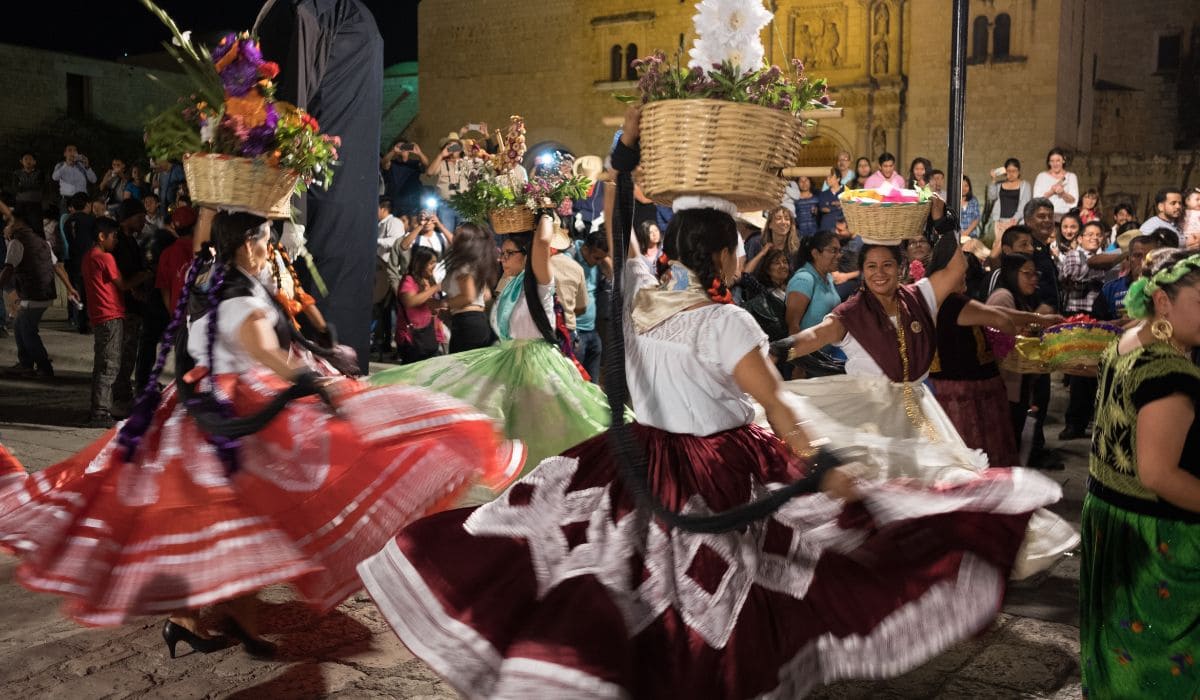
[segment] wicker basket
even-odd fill
[[[532,231],[534,227],[534,211],[525,206],[500,208],[492,211],[488,214],[493,231],[497,234],[508,234]]]
[[[848,230],[853,234],[861,236],[865,242],[871,243],[895,245],[904,240],[922,236],[929,214],[932,202],[916,203],[898,203],[894,202],[862,203],[843,200],[842,206]]]
[[[1019,353],[1014,351],[1004,358],[999,364],[999,368],[1006,371],[1021,374],[1049,374],[1051,371],[1046,363],[1039,361],[1028,360]]]
[[[185,155],[183,164],[190,197],[193,203],[213,206],[229,211],[241,211],[276,219],[291,218],[291,198],[299,178],[299,173],[270,166],[260,160],[217,154],[197,153]]]
[[[786,183],[780,177],[781,169],[795,164],[799,156],[804,132],[802,121],[784,111],[754,105],[707,99],[678,99],[653,102],[644,108],[641,119],[642,172],[639,183],[644,194],[659,204],[670,205],[676,197],[687,195],[703,195],[719,197],[732,202],[743,212],[773,208],[782,200]]]

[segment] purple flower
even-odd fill
[[[820,98],[819,102],[823,105],[829,105],[831,101],[829,96],[826,94]]]
[[[236,34],[230,33],[224,36],[217,46],[216,45],[210,53],[215,62],[225,56],[234,45],[237,40]]]
[[[258,72],[258,64],[252,62],[245,59],[244,54],[239,56],[219,73],[226,93],[232,96],[243,96],[256,86],[259,79]]]

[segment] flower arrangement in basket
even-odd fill
[[[934,196],[931,188],[927,186],[919,190],[897,188],[886,182],[874,189],[843,190],[839,196],[848,229],[863,238],[865,243],[891,245],[898,244],[903,240],[922,236]]]
[[[315,118],[290,103],[274,100],[274,81],[280,66],[264,59],[257,41],[247,33],[226,35],[211,52],[190,37],[190,32],[181,32],[171,18],[150,0],[141,2],[164,22],[174,38],[164,45],[192,81],[195,91],[146,123],[145,138],[147,153],[157,161],[182,160],[193,202],[277,218],[289,217],[292,192],[304,192],[309,185],[329,186],[341,143],[339,137],[322,134]]]
[[[1085,314],[1079,314],[1067,318],[1061,323],[1047,328],[1041,337],[1042,356],[1050,368],[1064,371],[1093,369],[1098,366],[1101,354],[1109,344],[1120,337],[1122,330],[1120,326],[1097,320]]]
[[[532,230],[536,211],[540,209],[554,209],[562,216],[571,216],[574,200],[586,196],[588,179],[572,175],[573,157],[556,153],[551,165],[537,167],[532,176],[527,175],[521,163],[525,153],[525,122],[518,116],[512,116],[506,137],[499,137],[499,150],[494,156],[482,162],[469,178],[468,188],[450,197],[450,203],[463,218],[478,225],[490,225],[497,234],[517,233]]]
[[[765,64],[760,32],[773,19],[760,0],[701,0],[694,21],[697,34],[687,66],[682,65],[682,49],[671,63],[662,51],[634,62],[642,104],[641,141],[643,172],[639,183],[645,195],[664,205],[683,195],[707,195],[729,200],[741,210],[767,209],[781,201],[785,186],[779,171],[796,163],[803,142],[805,125],[800,112],[832,106],[825,79],[811,79],[800,60],[791,61],[787,70]],[[621,96],[627,102],[638,98]]]

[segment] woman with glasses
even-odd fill
[[[841,302],[832,274],[836,270],[841,251],[841,242],[834,231],[822,231],[802,241],[797,257],[799,268],[788,282],[786,300],[786,322],[789,334],[794,334],[817,325]],[[812,377],[843,373],[845,357],[841,350],[828,346],[802,359],[797,369],[803,371],[804,376]]]
[[[608,403],[599,387],[585,380],[571,359],[554,322],[555,285],[550,266],[551,244],[559,224],[551,214],[542,214],[535,234],[504,235],[499,255],[503,273],[488,317],[490,329],[500,341],[497,345],[477,348],[390,369],[372,376],[370,381],[378,385],[399,383],[420,385],[465,401],[499,421],[508,437],[521,440],[528,450],[527,469],[531,469],[543,459],[558,454],[608,428]]]
[[[1003,256],[998,284],[987,300],[988,305],[1034,313],[1052,318],[1053,308],[1038,301],[1037,294],[1039,275],[1032,258],[1025,254],[1016,253]],[[1036,375],[1024,375],[1000,369],[1000,373],[1005,385],[1013,431],[1018,447],[1031,400],[1032,380]]]

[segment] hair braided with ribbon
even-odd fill
[[[1124,299],[1125,308],[1131,318],[1140,319],[1150,318],[1154,312],[1152,299],[1155,292],[1175,284],[1190,273],[1200,270],[1200,254],[1194,254],[1178,260],[1152,274],[1147,270],[1143,272],[1143,276],[1131,284]],[[1164,249],[1156,253],[1155,257],[1170,255],[1175,251]]]

